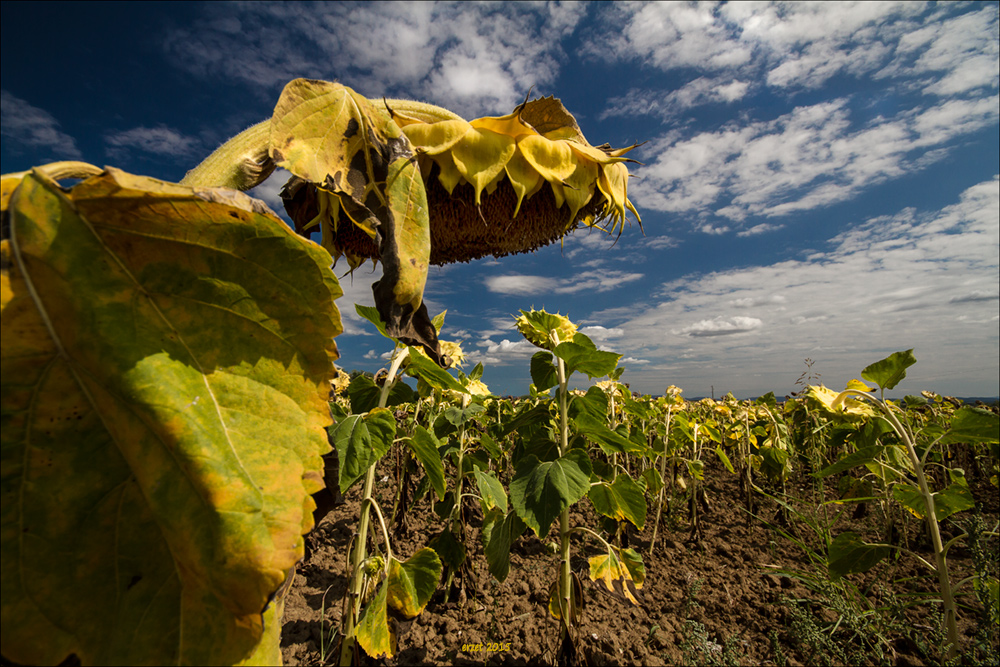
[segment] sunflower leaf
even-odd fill
[[[334,301],[341,293],[325,252],[297,236],[258,201],[230,190],[185,187],[109,169],[66,190],[39,170],[25,175],[6,203],[11,237],[2,243],[2,464],[4,507],[2,530],[3,656],[22,664],[56,664],[73,652],[83,664],[232,664],[248,658],[263,639],[263,612],[303,553],[302,534],[312,527],[309,495],[321,489],[330,415],[327,402],[340,324]]]

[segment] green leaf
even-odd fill
[[[366,425],[361,415],[351,415],[337,424],[333,429],[331,435],[338,454],[339,466],[339,484],[341,493],[345,493],[348,489],[364,475],[370,464],[371,452],[371,438]]]
[[[390,340],[396,340],[389,335],[381,318],[376,308],[359,304],[355,304],[355,309],[358,315],[367,320],[374,325],[381,335]]]
[[[503,452],[492,437],[488,433],[484,433],[479,436],[479,443],[486,451],[492,460],[497,461],[501,461],[503,458]]]
[[[586,337],[578,333],[573,342],[563,342],[555,348],[554,353],[567,364],[567,376],[577,371],[582,372],[592,378],[602,377],[613,371],[622,355],[590,348],[577,342],[579,337]]]
[[[884,449],[882,445],[873,445],[875,446],[864,447],[846,456],[819,472],[813,475],[818,478],[824,478],[858,466],[867,464],[878,459]]]
[[[445,419],[458,428],[486,410],[483,406],[476,404],[471,404],[463,408],[453,406],[446,409],[444,413]]]
[[[454,377],[425,355],[416,352],[411,348],[409,355],[409,364],[406,372],[423,380],[436,389],[456,391],[460,393],[468,393],[465,387]]]
[[[645,479],[647,488],[652,497],[657,495],[663,487],[664,483],[660,474],[656,468],[648,468],[642,472],[642,477]]]
[[[387,583],[387,603],[407,618],[413,618],[423,611],[437,587],[442,571],[442,564],[437,554],[433,549],[424,547],[403,563],[395,558],[390,559]]]
[[[932,494],[935,508],[936,519],[940,521],[951,515],[965,510],[971,509],[976,505],[962,470],[950,469],[949,474],[952,482],[946,489]],[[927,515],[925,498],[918,488],[906,483],[901,483],[893,486],[893,497],[917,518],[923,519]]]
[[[548,462],[540,462],[533,456],[526,457],[518,466],[509,488],[511,502],[519,517],[542,539],[546,536],[555,517],[586,494],[590,486],[591,462],[586,452],[579,449],[572,449],[559,459]]]
[[[876,383],[881,389],[893,389],[900,381],[906,377],[906,369],[917,362],[912,353],[912,349],[894,353],[888,357],[865,368],[861,374],[864,379]]]
[[[845,532],[837,536],[830,544],[828,556],[828,566],[830,578],[835,581],[847,574],[865,572],[869,570],[892,552],[892,546],[865,543],[857,533]]]
[[[532,381],[535,385],[537,391],[541,392],[558,385],[558,373],[556,368],[552,361],[552,354],[546,351],[542,351],[533,354],[530,364],[530,370]]]
[[[603,419],[599,420],[588,413],[582,413],[573,420],[573,424],[577,432],[598,444],[605,454],[623,453],[632,448],[632,443],[626,438],[609,428]]]
[[[643,489],[625,473],[620,473],[611,484],[604,482],[591,486],[588,492],[588,496],[598,513],[616,520],[628,520],[640,530],[643,530],[647,509]]]
[[[726,468],[730,474],[735,474],[733,466],[729,458],[725,452],[722,448],[721,444],[716,446],[715,452],[720,460]]]
[[[504,514],[497,508],[493,508],[486,513],[481,534],[489,571],[498,581],[503,582],[509,574],[510,558],[510,549],[512,545],[523,533],[527,527],[514,511]]]
[[[968,406],[964,406],[955,412],[950,426],[943,440],[947,443],[954,443],[997,442],[1000,438],[1000,416],[988,410]]]
[[[348,395],[351,405],[351,411],[355,414],[361,414],[369,411],[377,407],[380,399],[382,388],[375,384],[371,378],[365,375],[359,375],[352,380],[348,388]],[[396,381],[390,390],[386,407],[390,407],[416,401],[415,392],[407,385],[400,381]]]
[[[7,203],[2,256],[0,387],[2,479],[2,628],[4,657],[22,664],[57,664],[74,653],[83,664],[232,664],[248,658],[262,639],[264,610],[303,553],[302,535],[313,526],[308,496],[321,488],[330,416],[327,400],[340,323],[334,300],[341,294],[326,252],[297,236],[259,202],[232,190],[184,187],[108,169],[65,190],[39,170],[27,173]]]
[[[422,466],[432,487],[440,499],[444,498],[446,486],[441,456],[439,452],[440,443],[435,436],[421,425],[417,425],[413,436],[404,440]]]
[[[429,545],[438,555],[442,563],[453,569],[457,570],[465,560],[466,556],[466,547],[454,534],[450,529],[446,529],[430,540]]]
[[[485,504],[487,509],[495,507],[500,509],[502,513],[507,513],[507,496],[503,486],[499,480],[490,472],[483,472],[476,468],[473,472],[477,482],[481,497]]]
[[[368,655],[374,658],[384,657],[392,657],[396,650],[396,635],[388,624],[387,607],[388,593],[390,586],[386,579],[381,585],[377,594],[365,609],[356,627],[356,638],[358,643]]]
[[[369,433],[372,451],[372,455],[369,465],[373,465],[388,452],[395,437],[396,425],[393,413],[386,408],[375,408],[363,417]]]

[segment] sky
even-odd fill
[[[868,364],[911,347],[917,360],[895,395],[930,390],[959,397],[1000,395],[1000,46],[997,3],[907,3],[894,3],[361,3],[2,3],[0,153],[3,174],[69,158],[175,181],[226,139],[270,115],[284,85],[298,76],[338,81],[371,98],[412,98],[446,107],[468,119],[509,113],[527,95],[560,97],[592,144],[633,145],[629,197],[642,217],[642,231],[633,219],[616,243],[601,231],[581,230],[535,253],[431,268],[424,297],[432,315],[447,309],[443,339],[463,342],[467,371],[482,361],[485,383],[497,395],[528,393],[533,347],[512,328],[517,311],[534,307],[568,315],[599,347],[622,354],[623,380],[635,391],[656,395],[675,384],[688,396],[789,394],[805,372],[839,390]],[[372,371],[384,366],[392,345],[355,314],[354,303],[372,305],[371,284],[381,276],[368,265],[342,278],[340,367]],[[281,214],[278,192],[288,176],[279,172],[252,192]]]

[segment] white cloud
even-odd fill
[[[108,155],[120,160],[128,153],[130,149],[156,155],[178,158],[186,158],[194,155],[198,155],[201,151],[201,142],[196,138],[184,135],[176,130],[163,126],[153,128],[145,127],[138,127],[122,131],[106,134],[105,139]]]
[[[173,29],[163,46],[180,65],[196,75],[237,79],[271,90],[298,76],[339,80],[369,96],[409,97],[426,99],[468,116],[510,111],[534,85],[537,91],[554,82],[566,57],[559,40],[573,32],[587,10],[585,5],[573,3],[538,5],[531,3],[385,3],[249,3],[206,8],[207,18],[192,27]]]
[[[615,270],[594,270],[580,271],[568,278],[552,278],[541,276],[512,274],[488,277],[482,280],[489,291],[500,294],[526,296],[545,294],[572,294],[586,291],[601,292],[611,291],[625,284],[642,279],[644,274]]]
[[[746,80],[760,81],[777,92],[789,94],[805,89],[817,89],[836,75],[886,77],[906,88],[916,86],[929,94],[949,96],[985,88],[997,88],[1000,77],[997,6],[991,2],[974,11],[960,4],[933,6],[913,2],[741,3],[690,6],[682,3],[618,4],[602,11],[602,30],[618,34],[606,45],[589,47],[588,54],[595,58],[631,61],[665,71],[694,72],[694,77],[678,89],[670,91],[633,90],[627,96],[612,98],[603,116],[652,114],[668,117],[693,106],[740,99],[747,93]],[[720,84],[731,81],[728,88]]]
[[[609,99],[607,108],[599,115],[602,119],[619,116],[655,115],[669,120],[688,109],[712,103],[732,103],[740,100],[748,93],[751,83],[726,76],[722,77],[700,77],[691,81],[678,89],[666,92],[644,89],[633,89],[624,95]]]
[[[52,160],[79,159],[82,155],[73,138],[60,129],[60,123],[49,113],[4,90],[0,94],[0,134],[4,138],[4,149],[14,153],[26,150],[44,149],[51,152]]]
[[[801,371],[800,359],[813,358],[827,386],[842,386],[865,366],[897,350],[914,348],[919,364],[909,373],[904,391],[912,392],[927,388],[946,392],[969,386],[996,387],[999,354],[997,320],[1000,315],[1000,258],[1000,177],[968,188],[957,203],[935,212],[921,212],[911,209],[859,223],[832,239],[828,250],[812,254],[808,259],[687,277],[661,286],[660,301],[641,309],[591,314],[600,321],[612,323],[626,333],[615,341],[616,351],[653,362],[637,371],[632,383],[646,391],[671,383],[684,386],[684,379],[717,375],[716,388],[740,390],[763,386],[788,391]],[[982,355],[984,340],[993,347],[993,355]],[[685,387],[689,392],[708,393],[706,387]]]
[[[673,332],[674,334],[698,337],[706,337],[730,335],[749,332],[761,327],[762,321],[757,318],[741,316],[729,317],[718,316],[714,318],[699,321]]]
[[[531,295],[547,293],[553,290],[559,280],[540,276],[522,275],[505,275],[484,278],[484,282],[488,290],[495,293],[513,295]]]
[[[800,107],[773,120],[751,123],[741,128],[728,127],[682,139],[669,135],[653,143],[645,153],[656,158],[635,171],[640,178],[630,192],[640,207],[669,212],[714,212],[737,222],[751,215],[780,216],[843,201],[874,185],[925,167],[947,155],[947,147],[964,135],[998,122],[1000,97],[966,100],[951,100],[855,128],[845,98]],[[702,232],[717,233],[722,227],[701,222]]]

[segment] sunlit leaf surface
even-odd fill
[[[298,237],[260,203],[234,191],[191,189],[110,169],[65,191],[41,172],[30,172],[9,199],[10,239],[2,242],[2,615],[5,657],[25,664],[58,663],[74,652],[84,664],[230,664],[248,657],[261,637],[263,610],[303,553],[302,534],[312,527],[312,493],[321,488],[329,409],[326,401],[336,353],[333,338],[342,330],[334,301],[341,293],[324,250]]]

